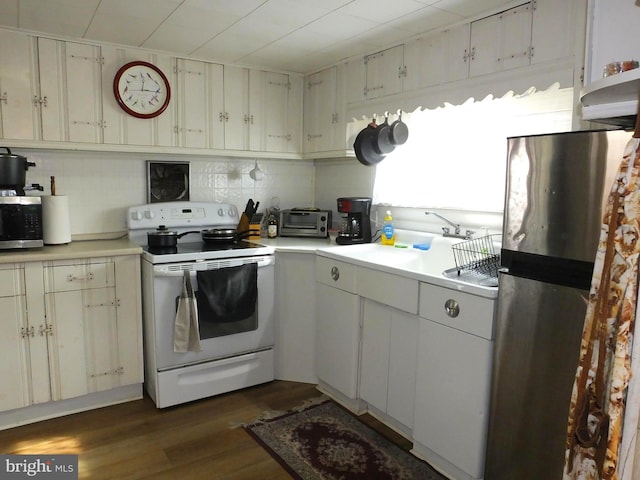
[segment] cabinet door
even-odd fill
[[[0,336],[0,349],[3,353],[3,359],[0,363],[0,376],[3,380],[3,386],[0,390],[0,411],[9,410],[26,406],[30,403],[29,389],[30,384],[28,356],[28,338],[25,295],[0,297],[0,328],[3,332]]]
[[[333,131],[336,120],[336,78],[337,67],[332,67],[306,77],[305,98],[305,152],[318,152],[331,150],[333,139]]]
[[[477,76],[495,72],[499,70],[499,65],[501,37],[501,20],[500,15],[495,15],[476,21],[471,24],[470,55],[469,77]]]
[[[316,355],[315,340],[316,329],[315,324],[315,276],[315,256],[304,253],[285,253],[277,252],[276,258],[275,272],[276,276],[276,314],[277,324],[275,346],[276,378],[283,380],[317,383],[315,368]]]
[[[64,71],[66,84],[66,97],[68,112],[69,142],[103,143],[103,126],[101,102],[102,98],[101,89],[101,52],[100,47],[69,42],[65,42],[65,67]]]
[[[570,1],[558,2],[554,0],[534,0],[533,5],[532,38],[532,54],[531,63],[536,64],[562,58],[574,56],[574,38],[576,26],[575,18],[579,18],[574,12],[574,6],[576,2]]]
[[[302,153],[303,114],[303,89],[304,81],[302,77],[289,75],[289,83],[290,87],[287,96],[287,134],[288,136],[284,151],[290,153]]]
[[[65,51],[65,42],[42,38],[37,39],[38,50],[39,92],[38,101],[41,120],[41,139],[47,141],[67,141],[67,131],[68,119],[66,107],[67,94],[66,96],[63,67]]]
[[[262,151],[266,150],[268,134],[267,128],[267,124],[272,121],[277,122],[279,116],[280,128],[284,128],[284,117],[285,113],[284,108],[287,104],[282,101],[279,110],[273,111],[273,116],[267,123],[267,111],[271,117],[272,113],[267,108],[267,103],[274,107],[276,102],[272,103],[267,100],[268,91],[273,94],[279,95],[273,89],[268,87],[267,72],[259,70],[250,69],[248,73],[249,78],[248,87],[248,107],[247,111],[248,115],[248,142],[245,142],[244,150]],[[274,125],[271,128],[278,132],[278,127]]]
[[[446,70],[445,51],[445,43],[446,33],[443,32],[413,41],[405,45],[404,51],[405,63],[407,71],[407,75],[404,81],[404,90],[407,91],[437,85],[445,81]]]
[[[413,436],[415,440],[475,478],[481,478],[484,470],[484,459],[488,414],[487,406],[490,384],[489,378],[491,365],[492,342],[425,319],[420,319]]]
[[[228,115],[225,110],[224,75],[224,65],[214,64],[209,65],[210,74],[209,91],[211,118],[209,126],[210,146],[215,149],[225,149],[225,131],[228,120]]]
[[[142,327],[140,268],[140,263],[138,255],[131,255],[117,258],[115,264],[115,284],[117,303],[117,345],[119,361],[118,367],[122,369],[118,377],[120,385],[129,385],[143,382],[143,362]]]
[[[191,148],[207,148],[207,117],[208,99],[206,63],[202,62],[183,59],[177,59],[177,94],[178,112],[177,133],[179,146]]]
[[[519,7],[471,23],[471,53],[472,57],[469,75],[472,77],[529,65],[530,61],[531,29],[531,23],[532,17],[530,4],[526,4]]]
[[[360,301],[358,296],[320,283],[316,283],[316,360],[316,373],[319,379],[351,399],[357,399],[357,381],[358,377]]]
[[[501,29],[502,35],[500,54],[501,71],[530,65],[531,52],[532,12],[531,3],[509,10],[500,14],[502,25]],[[561,2],[564,3],[572,3],[570,2]]]
[[[389,353],[387,412],[391,417],[410,428],[413,424],[415,393],[418,343],[419,317],[395,310],[391,311],[391,324],[389,344]]]
[[[167,109],[158,117],[151,119],[141,119],[130,115],[123,111],[116,101],[113,90],[113,81],[118,70],[127,63],[134,61],[145,61],[158,66],[168,79],[174,96],[173,60],[168,56],[146,53],[138,50],[119,48],[111,46],[102,46],[101,50],[104,61],[102,68],[102,98],[104,127],[104,142],[111,144],[142,145],[164,145],[173,146],[172,139],[174,137],[173,130],[175,123],[174,114],[175,98],[171,99]]]
[[[245,68],[234,67],[224,65],[224,95],[226,120],[225,127],[225,149],[248,150],[249,126],[249,70]]]
[[[388,390],[391,326],[391,309],[385,306],[369,300],[364,300],[363,306],[362,348],[360,378],[360,398],[383,412],[387,412],[387,394]]]
[[[103,289],[89,289],[83,291],[83,306],[82,315],[85,345],[85,358],[87,374],[88,392],[97,392],[117,387],[120,383],[119,378],[123,373],[123,369],[120,363],[118,344],[118,328],[115,289],[110,287]]]
[[[49,293],[45,294],[46,315],[48,320],[53,326],[53,334],[49,343],[49,352],[50,370],[52,382],[52,400],[66,399],[83,395],[89,393],[87,371],[84,324],[83,317],[83,290],[74,290],[65,292]]]
[[[289,150],[288,144],[291,140],[291,135],[287,118],[287,101],[290,89],[289,76],[284,74],[265,72],[264,77],[263,100],[259,99],[263,111],[258,111],[254,106],[253,95],[250,99],[251,114],[255,119],[250,128],[251,150],[258,150],[274,152],[285,152]],[[263,137],[260,144],[256,144],[256,137]],[[251,76],[250,83],[254,80]]]
[[[366,68],[365,63],[364,58],[354,59],[344,63],[345,89],[345,103],[353,103],[365,101],[366,73]]]
[[[472,54],[469,47],[470,43],[470,24],[464,24],[448,30],[444,32],[444,47],[446,63],[445,75],[446,81],[450,82],[467,78],[469,74],[469,64]]]
[[[367,99],[372,99],[401,92],[403,85],[404,60],[403,49],[403,44],[380,52],[369,55],[365,57],[366,72],[366,86],[365,90]]]
[[[37,138],[36,108],[32,102],[37,92],[36,82],[34,50],[29,36],[20,33],[4,30],[0,30],[0,79],[0,137],[10,139],[22,139],[31,140]]]

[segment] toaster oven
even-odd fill
[[[288,210],[282,210],[280,214],[280,236],[297,237],[308,237],[327,238],[331,223],[332,212],[308,208],[296,208]]]

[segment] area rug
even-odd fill
[[[394,479],[447,480],[430,466],[399,447],[369,427],[331,400],[326,400],[301,409],[292,411],[273,418],[266,418],[244,427],[252,437],[276,459],[295,479],[308,480],[353,480],[362,479],[373,480]]]

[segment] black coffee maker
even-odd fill
[[[342,214],[340,230],[336,239],[336,243],[342,245],[369,243],[371,242],[371,232],[370,211],[372,202],[372,198],[362,197],[345,197],[337,199],[337,210]]]

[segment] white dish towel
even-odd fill
[[[201,351],[199,331],[197,301],[191,284],[190,271],[184,271],[182,293],[179,297],[174,326],[174,353],[185,353],[189,351],[197,352]]]

